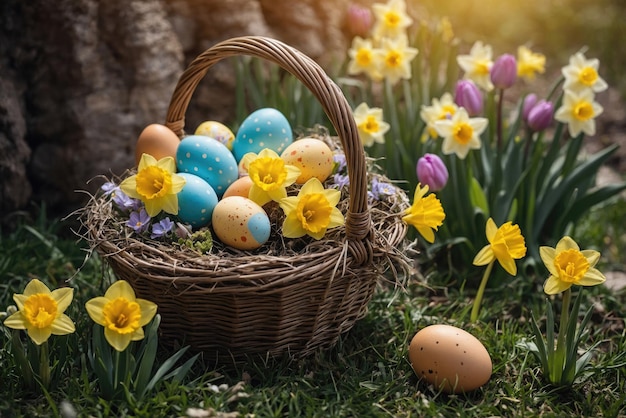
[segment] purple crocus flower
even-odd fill
[[[118,185],[113,182],[105,182],[100,188],[104,191],[104,195],[107,196],[115,193],[120,190]]]
[[[152,225],[152,229],[151,238],[153,239],[163,237],[173,229],[174,223],[167,217]]]
[[[346,158],[345,154],[341,153],[336,153],[338,154],[334,154],[333,158],[336,165],[337,165],[336,170],[337,173],[342,173],[340,172],[346,171],[345,170],[347,166]]]
[[[493,64],[490,74],[491,80],[495,87],[501,89],[511,88],[517,79],[517,63],[515,57],[510,54],[503,54]]]
[[[141,201],[138,199],[131,198],[122,191],[118,189],[118,190],[114,192],[112,200],[119,209],[123,211],[135,211],[140,209],[141,205]]]
[[[346,175],[340,174],[338,173],[333,176],[333,181],[336,187],[340,190],[343,188],[348,186],[350,182],[348,176]]]
[[[151,219],[144,208],[143,208],[138,211],[132,211],[129,216],[129,219],[127,223],[127,226],[133,229],[136,233],[141,233],[147,230],[149,223]]]
[[[394,187],[390,184],[385,182],[379,182],[377,178],[373,178],[370,191],[368,191],[368,196],[370,199],[379,200],[384,199],[384,197],[393,195],[396,192]]]
[[[429,186],[430,191],[439,191],[446,185],[449,175],[447,168],[439,156],[433,154],[427,153],[419,159],[416,167],[416,171],[418,179],[422,184]]]

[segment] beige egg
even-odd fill
[[[156,124],[151,124],[144,129],[139,136],[136,143],[135,154],[135,162],[137,166],[143,153],[151,155],[158,160],[164,157],[169,156],[176,158],[176,152],[181,139],[171,130],[164,125]]]
[[[318,178],[321,182],[325,181],[332,173],[334,163],[332,150],[322,141],[318,139],[310,137],[306,137],[295,141],[286,148],[280,156],[286,164],[292,165],[297,167],[301,170],[301,174],[296,181],[297,184],[303,184],[310,179],[314,177]]]
[[[271,230],[271,226],[269,218],[263,208],[248,198],[239,196],[229,196],[219,201],[215,207],[212,214],[212,226],[216,236],[222,243],[231,247],[242,250],[252,250],[257,248],[264,244],[269,238]]]
[[[432,325],[424,328],[415,334],[410,344],[409,351],[409,359],[413,369],[420,378],[433,385],[437,389],[447,393],[459,393],[472,391],[484,385],[490,378],[492,371],[492,361],[485,347],[479,340],[469,333],[459,328],[448,325]]]
[[[216,121],[205,121],[200,124],[196,129],[194,134],[199,135],[208,136],[213,138],[225,145],[229,150],[232,150],[232,146],[235,136],[234,134],[228,127],[221,123]]]
[[[249,195],[249,191],[253,183],[250,177],[246,175],[246,176],[241,177],[232,183],[226,190],[223,195],[223,198],[231,196],[235,196],[248,197]]]

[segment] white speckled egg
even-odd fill
[[[214,209],[212,217],[212,224],[215,235],[224,244],[237,249],[244,250],[252,250],[257,248],[264,244],[269,238],[271,229],[270,220],[263,208],[251,200],[241,196],[229,196],[220,200]]]
[[[306,137],[295,141],[286,148],[280,156],[286,164],[292,165],[297,167],[301,170],[301,174],[296,180],[296,184],[304,184],[310,179],[314,177],[318,178],[323,183],[332,173],[334,162],[333,157],[333,153],[326,143],[316,138]]]
[[[446,393],[456,393],[469,392],[482,386],[489,380],[492,372],[492,364],[491,359],[485,347],[479,340],[469,333],[459,328],[448,325],[431,325],[420,330],[412,339],[409,349],[409,359],[413,369],[418,376]]]
[[[221,123],[216,121],[205,121],[200,124],[196,129],[194,134],[197,135],[207,136],[215,139],[223,144],[230,150],[232,149],[232,144],[234,140],[234,134],[228,127]]]
[[[237,161],[240,161],[243,156],[249,152],[259,153],[263,149],[268,148],[280,155],[284,149],[293,142],[293,136],[291,128],[287,119],[281,112],[273,108],[262,108],[250,114],[242,123],[238,130],[234,141],[232,150]]]
[[[218,198],[214,190],[208,182],[198,176],[187,173],[180,173],[179,175],[185,178],[186,182],[183,188],[177,195],[179,209],[178,216],[184,223],[188,223],[195,229],[207,225],[211,222],[213,211],[218,202]]]
[[[202,178],[210,184],[213,188],[218,197],[221,197],[230,184],[239,178],[238,167],[234,157],[225,145],[214,139],[206,136],[196,135],[184,137],[178,147],[176,154],[176,159],[178,172],[194,174]]]

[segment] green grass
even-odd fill
[[[67,313],[76,323],[78,332],[69,336],[51,338],[51,354],[59,360],[59,372],[48,395],[25,390],[8,349],[9,340],[4,327],[0,327],[0,416],[60,416],[63,411],[74,410],[78,416],[137,416],[154,417],[185,416],[190,407],[215,412],[216,416],[284,417],[289,416],[331,417],[514,416],[626,416],[626,342],[624,327],[626,292],[611,293],[605,287],[587,288],[582,310],[594,304],[590,344],[602,341],[592,360],[592,368],[569,388],[559,389],[545,383],[537,360],[517,345],[521,340],[531,338],[530,311],[542,319],[543,296],[538,283],[522,282],[521,278],[496,282],[488,288],[483,304],[482,320],[476,324],[469,324],[469,312],[475,291],[461,282],[432,275],[424,279],[428,286],[414,278],[402,292],[382,287],[371,302],[368,315],[338,341],[335,347],[300,360],[252,357],[244,365],[232,366],[207,364],[201,360],[183,382],[165,382],[143,401],[109,402],[99,398],[97,381],[87,362],[87,346],[91,324],[83,308],[84,302],[94,296],[101,295],[111,279],[111,273],[94,257],[84,263],[84,244],[64,237],[64,223],[47,220],[42,216],[34,222],[24,223],[13,231],[3,231],[0,240],[0,311],[10,304],[13,292],[20,293],[31,278],[37,277],[55,288],[71,277],[70,285],[76,289],[75,298]],[[493,360],[493,375],[485,386],[469,394],[447,395],[417,379],[407,359],[408,344],[415,333],[424,326],[441,323],[458,326],[472,333],[485,345]],[[624,265],[614,254],[623,254],[625,230],[620,222],[612,223],[610,240],[595,227],[610,214],[626,211],[626,203],[619,201],[611,206],[594,211],[577,232],[581,242],[604,249],[601,269]],[[160,355],[164,358],[172,354],[163,349]]]

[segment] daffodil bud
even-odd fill
[[[542,131],[549,127],[552,122],[553,118],[554,108],[552,103],[548,101],[540,100],[529,110],[527,122],[530,129],[536,132]]]
[[[470,117],[479,116],[483,110],[483,98],[482,94],[474,82],[467,79],[457,81],[455,92],[455,102],[457,105],[466,109]]]
[[[491,69],[490,74],[491,80],[495,87],[501,89],[505,89],[513,86],[517,78],[517,65],[515,57],[510,54],[502,54],[494,63]]]
[[[434,154],[427,153],[418,160],[416,170],[418,179],[420,183],[427,185],[431,191],[440,191],[447,183],[449,174],[447,169],[440,157]]]

